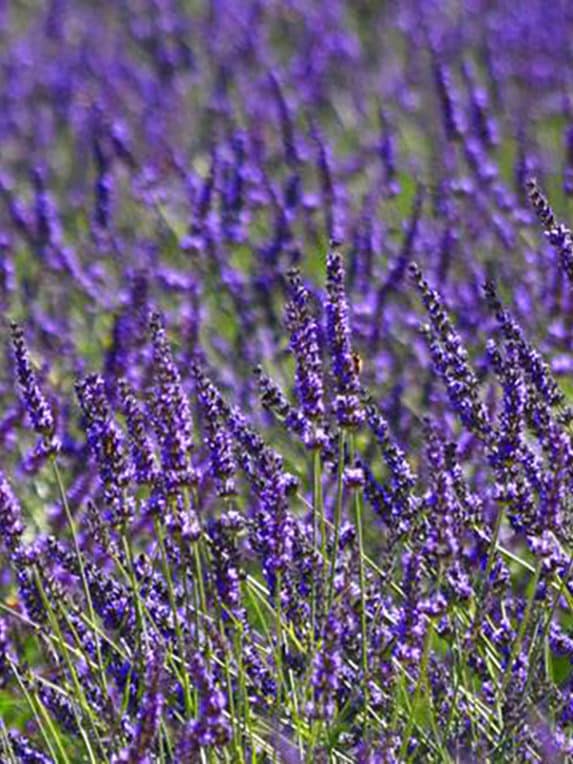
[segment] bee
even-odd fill
[[[358,353],[353,351],[352,354],[352,359],[354,370],[357,376],[360,376],[363,366],[363,362],[361,357]]]

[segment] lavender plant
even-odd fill
[[[0,381],[0,761],[165,764],[172,762],[554,762],[573,759],[572,384],[573,235],[569,227],[572,172],[571,38],[573,14],[566,3],[459,1],[356,2],[122,0],[110,3],[0,3],[0,298],[5,339]]]

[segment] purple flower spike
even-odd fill
[[[196,481],[196,475],[190,463],[190,453],[193,448],[193,424],[189,402],[181,383],[181,377],[174,361],[171,349],[167,340],[163,320],[159,312],[151,312],[149,322],[153,354],[154,384],[150,398],[150,405],[153,418],[153,423],[160,445],[165,489],[168,494],[176,493],[183,486],[193,485]]]
[[[135,472],[135,480],[142,485],[154,485],[157,479],[158,473],[152,442],[147,433],[145,415],[135,396],[134,392],[127,380],[123,378],[117,382],[117,397],[119,410],[125,416],[129,437],[129,445],[131,457]]]
[[[290,301],[285,308],[285,322],[290,334],[290,348],[296,363],[295,389],[301,406],[306,417],[312,421],[320,420],[324,413],[324,395],[323,374],[317,323],[311,313],[309,295],[302,282],[299,269],[293,268],[288,274],[288,282]]]
[[[220,496],[227,497],[233,496],[236,492],[235,477],[237,467],[232,447],[232,438],[224,419],[224,407],[222,399],[218,391],[203,372],[199,364],[195,361],[190,368],[195,379],[197,394],[201,408],[204,414],[207,433],[205,441],[210,454],[211,466],[211,471],[216,481],[217,491]]]
[[[41,438],[41,452],[46,457],[56,454],[61,446],[55,435],[55,421],[51,408],[41,390],[38,384],[32,365],[30,356],[21,327],[16,322],[11,322],[10,326],[11,334],[11,344],[15,361],[16,375],[21,398],[34,430]]]
[[[106,500],[109,504],[116,521],[123,522],[130,517],[129,505],[124,495],[132,476],[132,471],[128,462],[123,434],[114,419],[105,393],[105,384],[101,375],[91,374],[76,382],[75,389],[83,412],[88,444],[97,465]]]
[[[4,475],[0,471],[0,537],[6,547],[12,554],[16,552],[20,545],[22,536],[24,531],[24,526],[22,520],[20,505]]]
[[[355,428],[361,425],[364,420],[364,413],[360,397],[360,387],[357,358],[351,348],[351,329],[349,315],[349,308],[345,288],[345,272],[343,259],[336,242],[332,241],[327,258],[327,286],[328,300],[326,305],[327,331],[332,366],[336,387],[336,395],[334,406],[339,425],[343,428]]]

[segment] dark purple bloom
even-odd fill
[[[458,102],[458,96],[450,74],[449,70],[441,59],[438,53],[434,50],[432,53],[433,63],[433,74],[440,105],[443,124],[446,137],[450,141],[458,139],[461,137],[465,130]]]
[[[258,383],[261,402],[264,408],[275,414],[287,429],[299,435],[305,444],[315,445],[310,429],[310,424],[299,410],[293,407],[277,384],[263,372],[262,368],[259,366],[255,368],[255,373]]]
[[[370,397],[366,402],[365,408],[368,425],[374,435],[382,453],[384,459],[391,473],[392,489],[395,495],[395,500],[404,504],[403,509],[408,515],[412,510],[407,508],[412,498],[412,494],[416,481],[416,477],[409,464],[404,452],[392,437],[389,426],[374,401]]]
[[[533,345],[526,339],[522,329],[508,310],[504,308],[498,297],[493,282],[488,281],[484,286],[484,291],[488,306],[493,313],[500,327],[505,340],[514,344],[517,352],[519,362],[528,379],[535,387],[540,395],[552,406],[557,406],[563,404],[564,396],[552,374],[550,367]]]
[[[223,617],[227,620],[231,614],[239,623],[244,620],[245,614],[241,604],[241,582],[245,575],[242,569],[237,536],[239,531],[243,529],[245,522],[243,517],[237,512],[231,510],[212,522],[208,529],[208,534],[211,541],[210,550],[212,556],[215,581],[223,612]]]
[[[453,406],[468,429],[487,442],[493,434],[486,409],[480,397],[478,379],[469,362],[468,353],[459,334],[455,331],[437,291],[430,288],[417,265],[413,262],[410,266],[410,272],[421,295],[430,320],[430,326],[422,326],[421,330],[429,348],[435,371],[444,381],[448,395]]]
[[[535,178],[529,178],[526,183],[527,193],[532,206],[545,231],[546,236],[558,255],[560,264],[569,281],[573,284],[573,236],[570,229],[558,221],[549,203],[541,191]]]
[[[111,208],[113,185],[113,179],[110,160],[106,153],[101,137],[96,135],[93,139],[93,154],[96,167],[96,179],[94,188],[95,204],[95,210],[94,219],[96,226],[104,229],[108,228],[111,222]]]

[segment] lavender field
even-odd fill
[[[0,763],[5,764],[329,764],[573,762],[573,231],[573,4],[564,0],[139,0],[0,0]]]

